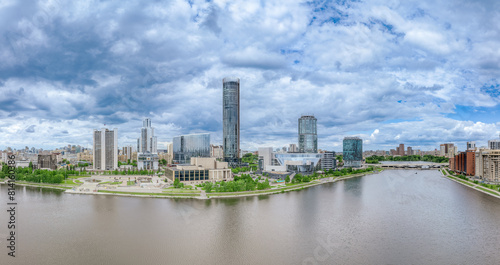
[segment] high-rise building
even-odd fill
[[[93,139],[93,166],[94,170],[112,170],[117,169],[118,165],[118,160],[117,133],[117,129],[110,130],[104,128],[100,131],[94,128]]]
[[[412,147],[407,147],[407,153],[405,153],[409,156],[414,154],[413,153]]]
[[[317,119],[312,115],[302,115],[298,122],[298,137],[299,153],[317,153]]]
[[[210,157],[211,153],[210,142],[210,133],[202,133],[200,134],[194,134],[178,136],[173,138],[173,162],[179,164],[189,164],[192,157]]]
[[[474,141],[470,141],[472,142],[467,142],[467,150],[476,150],[476,142]]]
[[[336,168],[336,165],[335,152],[331,151],[325,151],[325,152],[321,154],[323,155],[321,159],[321,169],[325,170],[334,169]]]
[[[398,148],[397,147],[398,153],[399,156],[403,156],[405,155],[405,151],[404,144],[400,144]]]
[[[266,170],[266,167],[272,165],[272,161],[273,157],[272,152],[273,152],[272,147],[259,147],[258,150],[259,167],[260,170]]]
[[[123,146],[122,152],[124,156],[125,161],[131,160],[132,162],[132,152],[133,154],[132,146],[125,146],[124,148]]]
[[[223,145],[224,161],[228,162],[230,165],[239,163],[240,137],[240,82],[239,78],[229,77],[223,78]]]
[[[159,158],[157,148],[157,138],[154,134],[154,129],[151,125],[151,119],[147,118],[143,120],[143,126],[141,129],[141,135],[138,139],[137,164],[138,169],[140,170],[144,169],[149,170],[157,170],[158,166]]]
[[[484,149],[480,149],[475,152],[475,176],[487,182],[500,183],[500,150]]]
[[[137,143],[137,152],[140,153],[144,153],[148,152],[153,153],[157,153],[157,138],[154,134],[154,128],[151,127],[151,119],[147,118],[143,120],[143,126],[141,129],[141,136],[138,138]]]
[[[362,141],[363,140],[358,137],[345,137],[343,141],[343,155],[344,167],[361,167],[363,158],[362,155],[363,154],[362,147]]]
[[[289,147],[288,152],[290,153],[294,153],[298,152],[298,149],[296,144],[290,144]]]
[[[492,150],[500,150],[500,140],[489,140],[488,143],[488,148]]]
[[[455,156],[457,150],[453,143],[446,143],[440,145],[440,150],[439,152],[440,156],[446,157],[450,158]]]
[[[211,145],[211,157],[215,157],[217,159],[223,159],[223,149],[222,145]]]

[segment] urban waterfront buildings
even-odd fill
[[[239,78],[229,77],[223,78],[223,146],[224,160],[230,164],[239,164],[240,136],[240,82]]]
[[[223,159],[224,157],[223,149],[222,145],[211,145],[211,154],[210,156],[215,158],[218,159]]]
[[[321,154],[323,155],[321,159],[321,168],[322,170],[326,170],[335,169],[336,167],[336,165],[335,152],[331,151],[325,151],[325,152]]]
[[[158,170],[158,161],[159,159],[157,149],[157,138],[154,134],[154,129],[151,125],[151,119],[147,118],[143,120],[143,126],[141,129],[141,135],[137,141],[137,166],[139,170],[145,169],[148,170]]]
[[[483,149],[479,149],[475,154],[475,176],[487,182],[500,183],[500,150]]]
[[[190,158],[190,165],[178,165],[173,168],[167,168],[165,172],[166,176],[170,181],[174,181],[177,179],[182,182],[188,184],[199,184],[205,182],[213,182],[226,181],[233,180],[232,172],[228,165],[228,162],[224,162],[218,161],[212,157],[207,158],[195,157]]]
[[[178,136],[173,138],[173,162],[176,164],[189,164],[192,157],[211,157],[210,134],[206,133],[202,133],[200,134],[194,134]]]
[[[488,148],[491,150],[500,150],[500,140],[489,140],[488,143]]]
[[[312,115],[302,115],[298,122],[298,143],[299,147],[298,153],[317,153],[318,150],[317,145],[318,144],[317,139],[317,119]]]
[[[93,136],[93,166],[94,170],[113,170],[117,169],[118,165],[118,146],[117,142],[118,134],[117,136],[118,129],[109,130],[103,127],[101,130],[94,129]]]
[[[444,143],[446,144],[441,144],[440,147],[439,155],[444,157],[448,157],[449,158],[454,157],[457,152],[457,147],[452,143]]]
[[[266,170],[266,166],[269,166],[273,164],[272,162],[273,158],[273,152],[272,147],[259,147],[258,149],[259,169],[262,170]]]
[[[275,153],[274,155],[276,163],[275,165],[271,165],[265,166],[266,171],[293,172],[313,172],[322,168],[319,163],[323,156],[323,154],[317,153]]]
[[[363,152],[362,145],[362,141],[363,140],[358,137],[345,137],[343,140],[343,155],[344,167],[361,167],[362,165],[363,155],[362,157]],[[404,148],[403,151],[404,153]]]

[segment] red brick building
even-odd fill
[[[467,150],[466,152],[462,152],[455,156],[449,159],[449,168],[455,172],[456,173],[462,174],[470,176],[474,176],[475,174],[475,151],[473,150]]]

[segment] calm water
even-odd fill
[[[18,187],[18,258],[7,257],[5,239],[1,241],[0,264],[500,264],[498,252],[500,229],[500,200],[467,188],[440,176],[438,171],[387,171],[379,174],[322,185],[300,191],[277,195],[232,199],[200,200],[188,199],[181,200],[63,194],[57,191]],[[3,184],[0,195],[1,209],[0,234],[6,236],[6,188]]]

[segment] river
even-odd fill
[[[7,188],[2,184],[0,195],[1,208],[0,233],[1,238],[0,264],[305,264],[500,264],[498,252],[500,229],[500,200],[441,177],[438,170],[387,170],[378,174],[315,186],[308,189],[273,195],[238,198],[201,200],[191,199],[167,199],[68,194],[55,190],[17,186],[16,258],[8,257],[5,238],[7,234]]]

